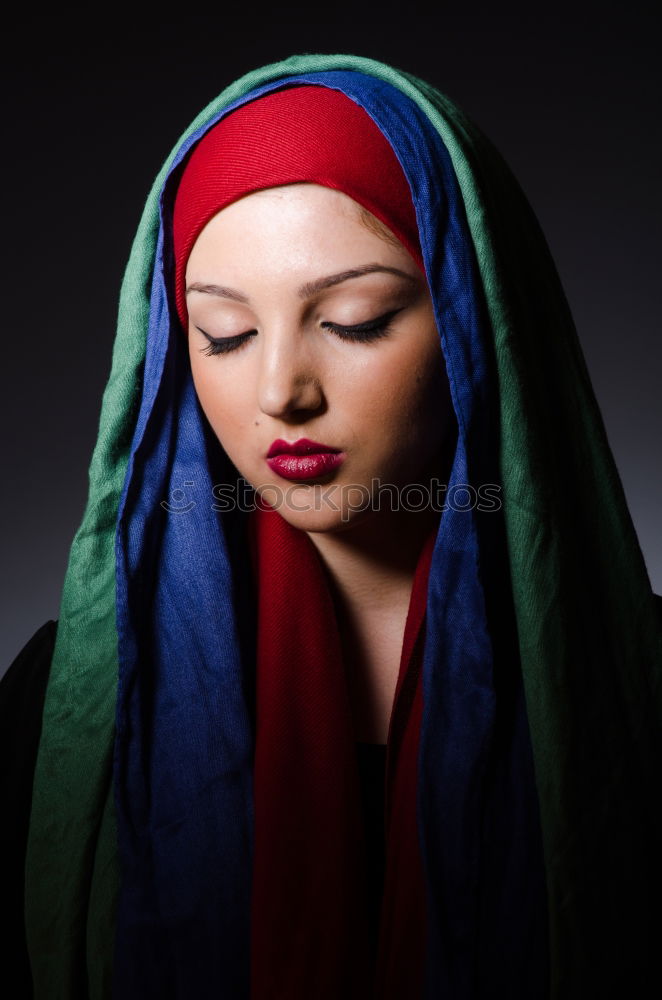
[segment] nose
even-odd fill
[[[292,419],[318,411],[324,403],[321,373],[315,359],[307,349],[303,339],[286,333],[270,338],[269,332],[264,331],[258,386],[258,404],[263,413],[275,418]]]

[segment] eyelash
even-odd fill
[[[342,340],[363,343],[370,343],[387,336],[391,330],[390,321],[401,310],[397,309],[373,320],[352,326],[346,327],[328,322],[322,323],[322,327],[330,329]],[[243,345],[253,335],[254,331],[250,331],[231,337],[214,339],[200,329],[200,331],[209,341],[208,346],[200,351],[209,356],[213,356],[233,352]]]

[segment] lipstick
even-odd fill
[[[302,437],[295,442],[289,442],[279,439],[273,442],[265,458],[271,470],[283,478],[290,480],[305,480],[318,478],[327,474],[335,469],[344,461],[345,453],[338,449]]]

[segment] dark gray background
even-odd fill
[[[94,27],[72,14],[15,20],[6,30],[3,52],[5,167],[3,230],[6,256],[2,402],[4,471],[2,514],[4,568],[0,673],[43,621],[57,616],[69,548],[81,519],[87,495],[87,470],[96,437],[101,398],[109,371],[120,282],[148,189],[175,142],[197,113],[238,75],[266,63],[303,52],[345,52],[377,58],[427,79],[457,102],[497,145],[519,179],[546,234],[569,300],[655,591],[662,593],[660,327],[659,68],[660,32],[653,5],[631,3],[612,13],[603,5],[554,6],[497,4],[425,5],[404,1],[400,4],[277,7],[264,21],[245,3],[219,17],[166,19],[158,26],[106,21],[95,11]]]

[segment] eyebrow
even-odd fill
[[[354,268],[306,283],[299,288],[297,294],[302,299],[306,299],[325,289],[342,283],[348,280],[361,277],[368,274],[380,272],[393,274],[404,278],[415,284],[417,279],[410,274],[394,267],[373,263]],[[215,284],[195,282],[186,288],[186,296],[190,292],[195,291],[244,303],[249,303],[250,299],[242,293],[232,288]]]

